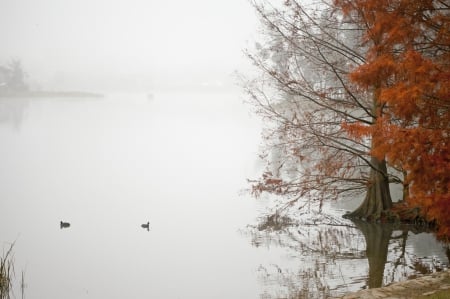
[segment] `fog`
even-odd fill
[[[0,66],[12,59],[20,59],[24,68],[28,75],[27,80],[31,87],[45,89],[78,89],[99,91],[118,90],[131,91],[146,91],[150,89],[173,88],[209,88],[226,87],[233,84],[232,74],[235,70],[245,68],[246,61],[241,52],[257,26],[256,17],[249,3],[244,0],[195,0],[189,1],[119,0],[115,1],[99,0],[38,0],[1,0],[0,5],[0,36],[2,36],[2,46],[0,50]]]
[[[332,297],[371,286],[371,280],[387,283],[420,274],[434,272],[448,265],[448,252],[430,235],[413,236],[408,230],[381,229],[375,225],[358,225],[340,216],[357,205],[354,198],[335,204],[319,205],[326,214],[317,214],[308,202],[304,210],[293,211],[296,222],[277,213],[266,217],[281,200],[265,194],[256,200],[251,195],[251,181],[263,172],[264,164],[260,158],[262,121],[251,113],[235,83],[234,72],[246,73],[250,67],[242,51],[258,32],[256,16],[248,0],[111,0],[0,0],[0,246],[2,250],[13,247],[14,276],[12,297],[57,299],[102,298],[299,298],[303,291],[311,291],[305,298]]]

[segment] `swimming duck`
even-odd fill
[[[66,222],[60,221],[60,228],[63,229],[61,228],[66,228],[70,227],[70,223],[68,222]]]
[[[149,231],[149,222],[142,224],[141,227],[148,230],[146,231]]]

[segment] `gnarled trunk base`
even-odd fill
[[[373,167],[370,173],[370,179],[368,189],[365,198],[359,207],[354,211],[343,216],[346,218],[367,220],[370,221],[376,221],[380,219],[383,212],[390,209],[392,206],[392,200],[390,195],[389,184],[387,173],[386,161],[372,157],[371,162]]]

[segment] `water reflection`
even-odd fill
[[[4,98],[0,97],[0,124],[11,124],[15,129],[20,128],[26,110],[30,104],[30,99],[26,98]]]
[[[395,257],[395,260],[391,261],[393,269],[391,270],[395,272],[398,267],[404,265],[406,249],[406,243],[408,236],[408,229],[401,230],[399,235],[393,236],[394,226],[389,224],[383,224],[383,225],[364,222],[362,221],[354,221],[355,224],[364,236],[366,244],[366,255],[369,266],[367,286],[370,288],[377,288],[382,286],[383,282],[385,266],[387,261],[389,246],[391,242],[396,243],[393,252],[399,252],[398,256]]]
[[[431,273],[446,269],[449,262],[444,245],[437,242],[430,233],[421,231],[412,226],[398,226],[386,224],[375,224],[359,221],[349,222],[336,218],[326,224],[319,224],[315,221],[300,224],[294,222],[291,218],[274,214],[263,218],[260,223],[247,231],[252,243],[255,247],[278,248],[288,249],[287,259],[291,263],[282,265],[274,264],[262,264],[258,270],[259,279],[267,287],[261,298],[325,298],[342,295],[350,291],[355,291],[365,288],[377,288],[393,282],[412,278],[418,275]],[[420,254],[416,249],[416,242],[422,245]],[[334,216],[324,216],[329,220]],[[434,241],[430,242],[431,237]]]
[[[249,116],[238,96],[230,94],[157,93],[151,102],[142,94],[131,95],[125,94],[110,95],[101,100],[33,99],[28,106],[3,105],[4,124],[0,124],[1,189],[0,243],[18,240],[15,255],[15,269],[27,271],[27,295],[34,298],[79,298],[88,295],[98,298],[256,298],[260,288],[254,274],[259,258],[253,247],[235,231],[255,219],[254,200],[239,198],[238,193],[253,167],[259,128]],[[11,130],[12,119],[20,120],[20,130]],[[151,233],[140,225],[152,219]],[[70,228],[61,229],[60,221],[72,223]],[[17,283],[15,289],[18,295],[20,287]]]

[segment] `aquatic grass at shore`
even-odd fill
[[[9,248],[3,255],[0,259],[0,299],[10,298],[12,289],[12,281],[14,274],[14,267],[12,250],[14,246],[14,242]]]

